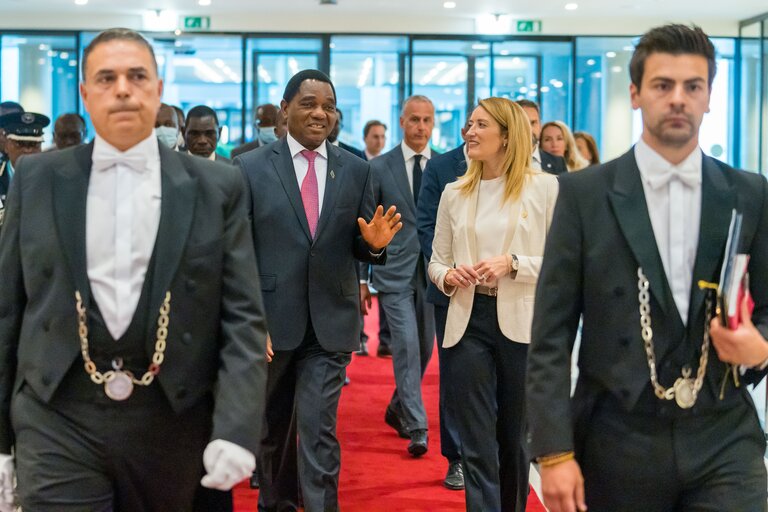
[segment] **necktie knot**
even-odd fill
[[[672,180],[676,179],[685,185],[692,188],[701,183],[701,172],[693,166],[684,166],[678,167],[672,166],[668,166],[661,172],[653,173],[647,177],[648,182],[653,189],[658,189],[669,184]]]
[[[307,150],[305,149],[300,152],[303,157],[311,164],[313,164],[318,154],[316,151]]]

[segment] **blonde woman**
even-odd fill
[[[547,123],[542,127],[541,138],[541,149],[554,155],[563,157],[566,161],[566,165],[569,172],[577,171],[589,166],[589,163],[579,152],[574,138],[568,127],[562,121],[552,121]]]
[[[467,511],[524,511],[527,499],[529,464],[525,448],[524,384],[527,352],[530,335],[535,287],[558,190],[558,182],[554,176],[530,169],[532,144],[529,120],[522,108],[507,99],[493,97],[481,101],[471,116],[466,139],[470,163],[467,173],[458,181],[447,186],[439,204],[429,275],[441,291],[451,297],[443,343],[450,376],[450,405],[456,412],[465,478]]]

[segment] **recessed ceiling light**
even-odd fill
[[[564,6],[564,8],[567,10],[574,10],[578,9],[578,4],[576,3],[569,3]]]
[[[613,58],[616,57],[616,52],[612,51],[607,51],[605,55],[609,58]]]
[[[456,7],[456,2],[452,1],[447,1],[443,3],[443,7],[446,9],[452,9]]]
[[[88,0],[74,0],[74,3],[77,5],[86,5],[88,2]]]
[[[201,6],[210,6],[211,4],[211,0],[198,0],[198,4]]]

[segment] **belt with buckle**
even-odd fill
[[[488,296],[492,297],[496,297],[498,293],[498,287],[488,287],[479,285],[475,287],[475,294],[479,294]]]

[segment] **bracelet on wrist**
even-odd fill
[[[536,462],[542,467],[549,467],[554,466],[567,461],[575,459],[575,454],[572,450],[567,452],[564,452],[540,457],[536,458]]]

